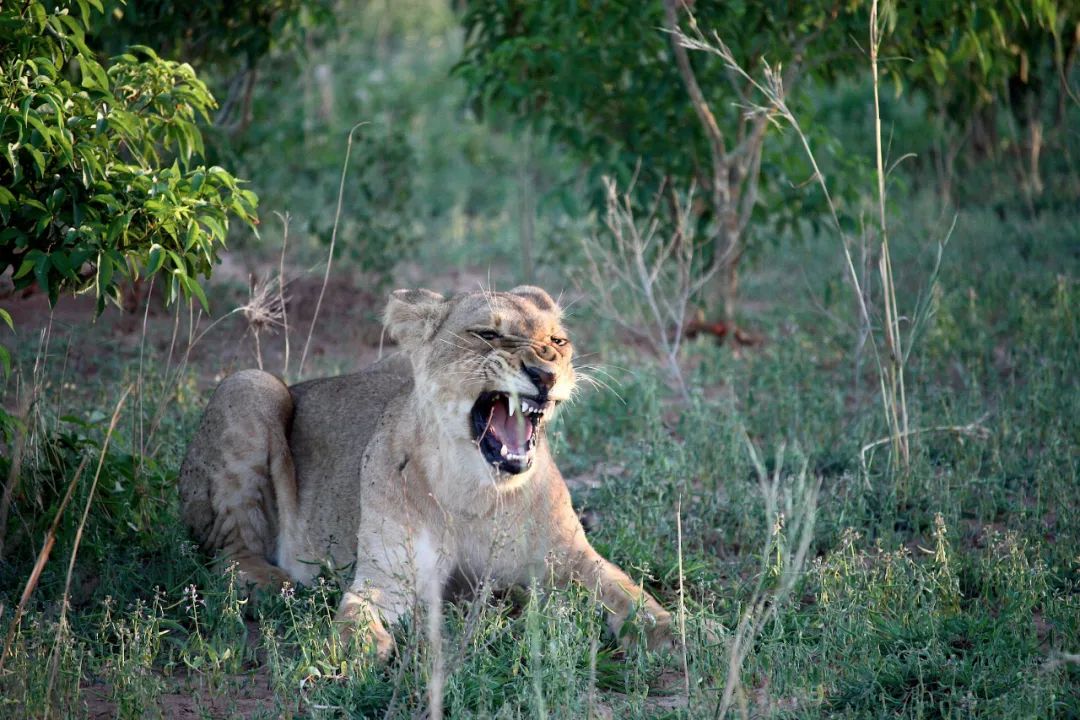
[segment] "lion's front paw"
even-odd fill
[[[382,628],[373,628],[372,636],[376,658],[383,663],[388,662],[393,655],[396,649],[396,645],[393,637],[389,632]]]
[[[643,624],[647,646],[650,651],[665,651],[673,649],[676,644],[674,630],[672,626],[673,619],[671,614],[661,608],[658,612],[644,613],[648,616]]]
[[[380,626],[355,622],[340,622],[338,634],[342,647],[346,649],[350,647],[354,636],[358,637],[362,651],[366,653],[373,652],[377,660],[382,663],[388,662],[396,650],[396,644],[394,638],[387,630]]]
[[[616,632],[624,649],[628,649],[642,640],[649,651],[666,651],[675,647],[672,615],[653,600],[634,610],[619,623]]]
[[[364,651],[369,652],[373,651],[379,662],[387,662],[395,652],[395,640],[380,620],[373,607],[359,594],[349,591],[344,595],[335,620],[342,646],[347,649],[357,632],[362,633],[358,638]]]

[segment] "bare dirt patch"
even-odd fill
[[[3,299],[3,307],[11,313],[17,333],[13,348],[24,360],[43,349],[43,332],[48,331],[48,361],[66,363],[67,378],[105,377],[141,352],[155,363],[175,366],[184,361],[195,372],[200,388],[206,390],[226,375],[237,370],[258,366],[261,353],[263,369],[285,376],[285,326],[277,323],[261,330],[257,347],[254,329],[241,309],[251,299],[248,284],[236,270],[224,272],[207,285],[212,314],[204,313],[198,305],[181,302],[167,307],[160,283],[144,294],[133,312],[111,307],[95,318],[95,299],[90,295],[63,296],[53,308],[43,292],[14,292]],[[361,368],[378,357],[381,334],[380,316],[385,293],[365,288],[365,283],[343,274],[335,274],[327,283],[304,369],[304,376],[318,375],[321,370],[345,372]],[[288,378],[297,379],[300,361],[322,285],[322,278],[308,273],[288,281],[285,288],[289,351]]]

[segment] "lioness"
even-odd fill
[[[544,290],[524,285],[509,292],[468,292],[447,299],[428,290],[399,290],[391,294],[384,316],[386,330],[402,351],[356,374],[287,385],[269,373],[253,370],[236,373],[221,383],[210,401],[180,470],[183,519],[203,548],[235,564],[244,580],[262,586],[309,582],[326,562],[339,569],[354,565],[354,576],[337,612],[344,631],[361,626],[381,659],[390,656],[395,645],[386,628],[405,614],[417,599],[441,593],[451,580],[507,586],[542,578],[563,586],[574,581],[596,591],[615,634],[638,606],[650,647],[670,640],[670,615],[622,571],[599,555],[588,542],[549,450],[545,430],[558,405],[570,397],[575,385],[571,344],[561,324],[561,310]]]

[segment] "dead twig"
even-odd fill
[[[331,239],[324,276],[313,314],[308,334],[303,350],[297,374],[301,378],[312,337],[328,282],[338,232],[343,201],[345,182],[347,175],[355,130],[369,123],[365,121],[354,125],[348,133],[346,150],[339,185],[335,217],[332,230]]]
[[[964,437],[985,440],[990,436],[990,432],[983,423],[989,415],[984,415],[978,419],[965,425],[939,426],[907,430],[903,432],[905,438],[919,435],[941,433],[949,433]],[[869,484],[868,473],[867,453],[877,447],[895,442],[895,437],[891,434],[866,444],[860,449],[860,461],[867,484]]]
[[[111,439],[119,419],[123,405],[134,387],[130,384],[120,396],[113,413],[102,445],[95,474],[87,496],[86,503],[75,536],[67,570],[64,590],[62,595],[60,616],[57,626],[57,632],[50,660],[50,674],[45,693],[47,698],[51,693],[58,667],[59,652],[61,641],[67,631],[67,613],[70,603],[70,591],[74,568],[81,540]]]
[[[744,440],[759,479],[759,487],[764,503],[766,536],[763,543],[763,567],[754,590],[728,644],[728,668],[723,692],[716,703],[713,719],[725,718],[736,699],[744,700],[741,677],[744,663],[761,629],[776,616],[801,576],[814,530],[821,477],[807,481],[808,462],[804,460],[790,487],[782,476],[785,449],[782,444],[777,450],[774,473],[770,476],[751,440],[744,433]]]
[[[27,401],[17,415],[23,420],[16,429],[8,475],[2,496],[0,496],[0,559],[3,558],[6,538],[7,522],[13,497],[21,478],[23,457],[25,452],[29,430],[28,426],[30,402]]]
[[[0,502],[0,560],[4,557],[7,529],[7,523],[15,493],[22,480],[22,467],[28,443],[31,439],[31,429],[37,411],[36,407],[44,387],[44,368],[47,361],[54,315],[50,310],[48,325],[41,331],[31,377],[32,381],[27,395],[24,400],[18,413],[21,421],[17,429],[8,476]]]
[[[284,291],[285,285],[285,261],[291,216],[287,213],[274,212],[283,224],[283,233],[282,248],[279,261],[278,281],[279,301],[284,340],[284,357],[282,377],[288,379],[290,360],[290,342],[286,299]]]
[[[686,639],[686,612],[684,578],[681,515],[681,506],[682,500],[681,495],[677,502],[676,515],[678,574],[679,585],[678,590],[678,618],[680,647],[684,684],[684,693],[688,704],[690,700],[691,684],[688,663],[688,655]]]
[[[684,399],[689,401],[689,393],[679,362],[679,358],[690,302],[712,277],[717,268],[701,270],[696,262],[697,241],[694,223],[691,218],[694,190],[692,185],[684,200],[674,192],[658,195],[654,204],[671,202],[675,226],[665,233],[657,216],[655,205],[642,222],[637,219],[631,198],[632,188],[621,194],[613,179],[604,177],[607,210],[603,219],[608,238],[583,238],[583,249],[588,268],[587,281],[604,312],[626,330],[644,339],[664,362],[670,376]]]
[[[65,495],[56,513],[53,521],[47,533],[41,549],[16,607],[4,644],[3,651],[0,655],[0,674],[1,676],[13,641],[27,603],[38,584],[42,572],[49,558],[55,543],[58,526],[68,503],[90,457],[85,455],[67,488]]]
[[[280,275],[277,279],[259,280],[251,279],[249,287],[249,301],[240,308],[242,312],[255,341],[257,363],[259,370],[264,369],[261,348],[261,335],[263,331],[272,331],[278,327],[287,327],[284,321],[286,296],[281,288],[282,279]]]

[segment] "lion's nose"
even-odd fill
[[[546,395],[555,383],[556,379],[556,373],[541,367],[531,366],[525,366],[524,371],[543,396]]]

